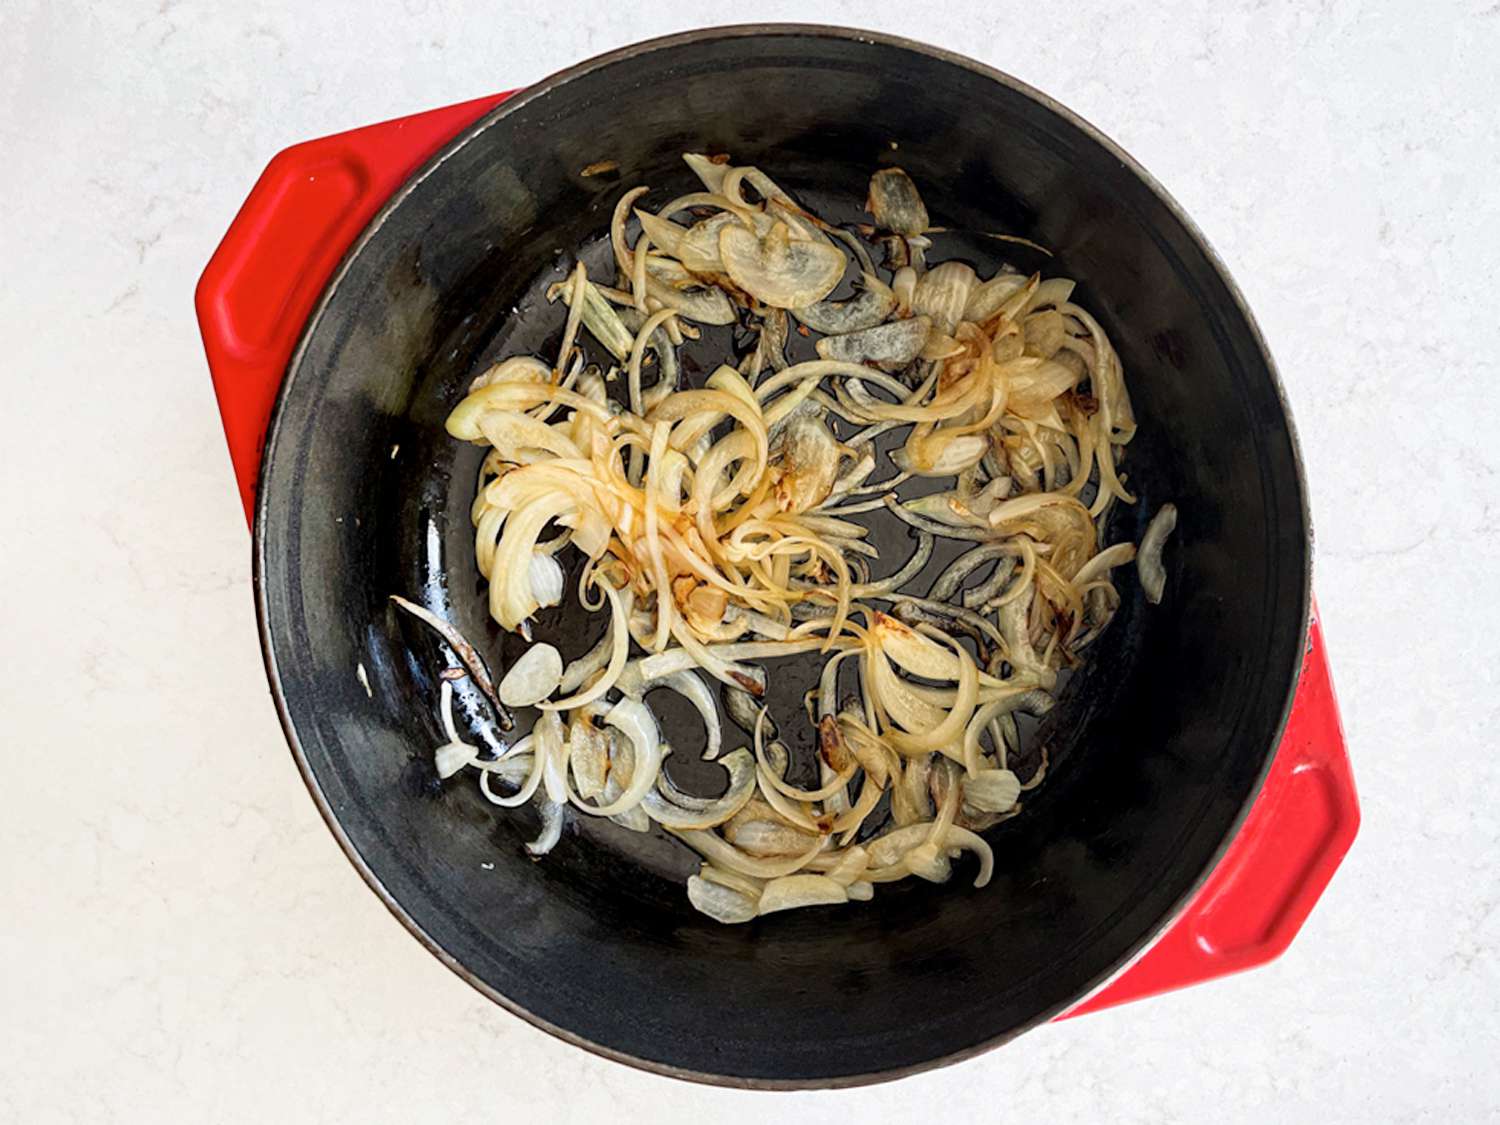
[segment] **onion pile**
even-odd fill
[[[928,265],[929,213],[912,179],[895,167],[875,174],[866,206],[874,225],[848,230],[825,223],[757,168],[688,153],[703,188],[645,211],[642,188],[624,194],[611,219],[612,277],[591,279],[581,263],[548,294],[567,308],[559,355],[509,357],[479,376],[445,423],[452,437],[487,447],[472,515],[493,620],[529,641],[532,616],[570,595],[564,575],[581,566],[572,596],[609,619],[603,640],[577,655],[536,643],[485,693],[497,706],[533,710],[532,730],[492,758],[460,738],[451,717],[451,684],[443,682],[440,776],[477,770],[483,795],[505,808],[540,801],[543,833],[528,849],[542,855],[559,840],[567,811],[672,834],[702,858],[686,892],[693,907],[726,924],[785,909],[871,899],[878,885],[911,877],[943,883],[963,852],[977,855],[976,887],[989,881],[995,857],[980,832],[1019,811],[1021,792],[1039,783],[1046,764],[1024,782],[1008,765],[1018,748],[1016,716],[1049,710],[1060,671],[1075,665],[1121,605],[1112,572],[1137,557],[1132,544],[1100,545],[1110,507],[1134,502],[1119,464],[1136,427],[1119,360],[1098,321],[1072,300],[1073,282],[1004,270],[986,279],[961,260]],[[816,784],[793,784],[793,761],[762,701],[778,658],[817,652],[825,663],[807,710],[816,730]],[[662,687],[685,697],[709,732],[703,756],[725,768],[724,793],[708,798],[682,792],[661,768],[671,750],[644,693]],[[755,347],[687,387],[675,349],[708,324],[753,328]],[[891,514],[912,526],[918,549],[890,578],[871,581],[867,519]],[[908,590],[941,538],[966,545],[921,597]],[[1139,571],[1157,601],[1165,581],[1158,521]],[[712,680],[749,743],[726,753]],[[817,359],[790,364],[785,353],[791,330],[816,338]],[[585,361],[587,337],[613,362],[605,371]],[[866,245],[885,247],[884,279]],[[831,298],[847,277],[852,296]]]

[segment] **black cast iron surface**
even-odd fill
[[[1060,1011],[1105,979],[1153,936],[1212,868],[1255,793],[1277,743],[1299,666],[1308,602],[1309,532],[1294,437],[1263,342],[1222,268],[1172,202],[1114,147],[1070,114],[1002,75],[929,48],[861,33],[793,27],[719,30],[646,43],[567,71],[502,105],[438,156],[375,220],[336,274],[293,359],[266,445],[256,523],[257,599],[271,680],[294,752],[325,815],[356,865],[398,916],[451,966],[493,998],[563,1037],[623,1060],[688,1078],[760,1086],[841,1085],[904,1073],[990,1046]],[[897,162],[916,177],[937,224],[1026,235],[1058,252],[1052,263],[985,239],[952,236],[932,258],[965,257],[987,274],[1002,260],[1071,277],[1120,350],[1141,427],[1123,466],[1142,503],[1114,519],[1110,539],[1137,538],[1149,514],[1169,499],[1181,509],[1164,605],[1148,608],[1128,580],[1121,613],[1032,745],[1049,747],[1053,768],[1021,816],[994,829],[995,879],[975,892],[963,866],[951,886],[882,886],[872,904],[778,914],[742,927],[719,927],[688,908],[681,883],[697,860],[679,844],[587,818],[542,862],[520,848],[538,829],[534,812],[493,810],[466,777],[439,784],[431,770],[438,671],[453,662],[431,637],[394,616],[386,596],[404,592],[448,616],[502,667],[517,648],[488,621],[468,516],[479,452],[448,439],[441,424],[474,373],[496,355],[553,347],[562,319],[541,297],[579,252],[603,265],[598,236],[623,189],[648,183],[658,201],[692,187],[682,150],[725,151],[761,166],[832,219],[851,220],[871,170]],[[600,626],[559,612],[538,625],[569,656],[582,652]],[[811,670],[773,669],[773,708],[789,730]],[[702,738],[679,712],[665,717],[681,766]],[[905,558],[904,531],[879,529],[884,558]],[[711,335],[687,359],[708,368],[727,345]],[[582,177],[579,170],[602,159],[619,162],[619,177]],[[462,683],[459,709],[467,721],[484,710]],[[712,772],[675,775],[713,786]]]

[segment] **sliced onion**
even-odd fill
[[[1105,575],[1113,568],[1130,562],[1137,557],[1136,546],[1127,542],[1113,545],[1095,555],[1077,571],[1072,580],[1075,585],[1081,587]]]
[[[530,800],[541,784],[543,776],[544,755],[531,753],[532,738],[528,735],[514,744],[508,754],[497,762],[483,762],[475,763],[481,768],[480,785],[483,795],[493,804],[503,807],[518,807]],[[490,778],[497,775],[513,783],[516,764],[525,759],[530,759],[530,767],[516,793],[508,797],[498,796],[490,789]]]
[[[598,798],[604,793],[610,768],[608,735],[598,729],[579,712],[575,712],[569,726],[568,743],[568,764],[575,780],[578,793],[582,798],[589,800]]]
[[[589,806],[580,802],[575,802],[583,811],[600,816],[616,816],[639,805],[656,781],[662,758],[659,730],[653,715],[641,701],[627,697],[614,705],[604,716],[604,723],[621,731],[629,741],[633,752],[633,765],[629,782],[617,799],[601,806]]]
[[[907,264],[896,271],[893,278],[892,291],[897,301],[897,315],[903,317],[910,316],[916,286],[919,280],[916,270]]]
[[[929,317],[934,331],[951,336],[964,316],[970,296],[978,283],[973,268],[963,262],[951,261],[934,267],[921,276],[913,292],[911,307],[915,315]]]
[[[898,234],[912,236],[920,235],[929,228],[929,216],[914,181],[902,168],[895,167],[879,170],[871,178],[865,209],[873,216],[877,227]]]
[[[1001,309],[1005,302],[1028,287],[1029,280],[1026,275],[1015,272],[1000,272],[987,281],[976,285],[969,293],[962,319],[977,324],[987,321]]]
[[[899,863],[908,851],[926,842],[931,830],[931,821],[925,821],[891,830],[865,844],[871,868],[889,867]]]
[[[799,414],[790,418],[779,434],[774,458],[782,474],[774,487],[779,506],[783,511],[804,512],[816,507],[828,497],[836,480],[838,467],[838,444],[826,425],[817,418]]]
[[[687,896],[693,907],[715,921],[726,924],[736,924],[750,921],[757,916],[758,899],[749,896],[740,891],[695,875],[688,878],[687,885]]]
[[[961,745],[961,740],[978,700],[978,671],[967,651],[955,641],[945,635],[944,639],[958,658],[958,686],[954,704],[935,726],[927,724],[902,731],[891,731],[887,737],[892,746],[905,754],[923,750],[942,750],[946,752]],[[882,703],[889,704],[898,696],[899,681],[893,674],[877,680],[876,690]],[[889,651],[886,641],[881,641],[884,651]],[[875,664],[877,668],[885,667],[883,660]],[[914,651],[908,654],[911,659],[917,658]],[[931,665],[924,661],[924,666],[937,666],[934,661]]]
[[[544,713],[538,720],[532,730],[534,751],[542,762],[543,786],[548,799],[552,801],[566,801],[568,793],[566,774],[567,769],[563,727],[559,716],[554,713]]]
[[[861,276],[860,293],[846,301],[822,301],[812,305],[792,309],[792,314],[803,324],[815,331],[829,335],[842,335],[872,328],[884,321],[897,308],[897,299],[893,290],[871,273],[867,272]]]
[[[697,223],[684,234],[675,253],[684,266],[693,273],[710,275],[723,273],[725,268],[719,249],[719,233],[727,225],[738,224],[742,221],[735,213],[726,211],[712,216]]]
[[[554,645],[538,643],[533,645],[515,661],[502,679],[499,690],[501,701],[510,706],[528,706],[544,700],[556,689],[562,678],[563,665],[561,657]]]
[[[801,869],[823,848],[823,841],[817,838],[805,852],[786,858],[757,857],[747,854],[712,832],[699,830],[687,830],[673,833],[715,865],[743,874],[768,879],[791,874]]]
[[[736,890],[757,902],[764,885],[765,880],[726,870],[705,862],[700,867],[699,876],[707,882],[713,883]]]
[[[1177,510],[1173,504],[1163,504],[1151,521],[1142,539],[1136,559],[1138,574],[1147,600],[1153,604],[1159,604],[1164,594],[1166,579],[1166,574],[1162,561],[1162,554],[1167,539],[1175,528],[1177,521]]]
[[[660,216],[636,207],[634,214],[641,225],[642,231],[652,245],[675,257],[680,257],[681,242],[688,229]]]
[[[643,833],[651,831],[651,820],[642,807],[638,805],[622,813],[609,816],[610,820],[632,831]]]
[[[894,371],[904,368],[920,355],[932,329],[932,321],[923,315],[837,336],[828,336],[817,341],[816,350],[821,358],[849,363],[872,363],[885,370]]]
[[[980,869],[974,881],[975,888],[982,888],[990,881],[993,870],[993,851],[983,838],[971,831],[955,824],[949,827],[944,834],[943,845],[949,847],[959,847],[975,852],[980,862]]]
[[[446,779],[455,775],[467,766],[475,763],[479,757],[477,747],[463,742],[449,742],[437,748],[434,752],[434,767],[439,778]]]
[[[645,284],[647,297],[661,306],[674,309],[682,316],[701,324],[714,325],[733,324],[736,318],[734,306],[725,292],[717,287],[703,287],[699,278],[681,265],[668,259],[648,258],[645,265],[647,273]]]
[[[687,700],[698,712],[704,723],[707,741],[702,756],[703,760],[713,760],[717,758],[722,745],[722,725],[717,706],[708,687],[696,670],[685,670],[662,677],[656,681],[656,686],[672,690]]]
[[[829,878],[847,888],[862,877],[869,866],[869,854],[864,847],[857,845],[838,853],[831,853],[828,858],[832,861],[823,873]]]
[[[774,857],[800,854],[819,839],[816,835],[778,821],[754,820],[746,822],[737,829],[732,839],[734,846],[755,857]]]
[[[538,551],[534,551],[530,561],[530,574],[533,596],[540,606],[555,606],[563,600],[564,578],[561,567],[552,555]]]
[[[758,912],[763,915],[779,911],[817,905],[834,905],[847,902],[849,897],[845,885],[826,876],[813,874],[797,874],[770,879],[760,897]]]
[[[723,824],[743,809],[755,792],[756,782],[755,760],[748,750],[741,748],[723,758],[723,764],[729,775],[729,783],[723,796],[710,800],[691,798],[678,792],[664,772],[658,778],[657,789],[646,793],[641,806],[651,818],[666,827],[677,829],[707,829]],[[692,802],[692,807],[687,807],[684,798]]]
[[[720,255],[733,282],[757,300],[777,308],[792,309],[804,307],[823,300],[836,286],[844,273],[846,261],[842,253],[827,243],[792,238],[786,223],[777,223],[763,241],[745,227],[725,225],[719,232]]]
[[[904,867],[911,874],[932,883],[946,883],[952,876],[951,862],[939,844],[929,841],[921,844],[907,852],[902,861]]]
[[[1072,303],[1072,281],[1003,273],[983,283],[960,261],[927,266],[929,217],[912,180],[895,168],[874,177],[868,202],[900,271],[889,289],[876,278],[863,242],[813,216],[760,170],[692,154],[685,159],[709,190],[681,196],[654,213],[638,212],[642,236],[630,247],[625,221],[644,188],[623,195],[609,224],[619,288],[591,284],[581,265],[547,294],[569,306],[557,369],[533,357],[510,358],[481,375],[447,421],[456,438],[489,444],[471,514],[493,618],[529,639],[532,614],[563,599],[567,547],[585,557],[577,594],[585,611],[611,610],[605,637],[565,670],[551,645],[528,649],[493,696],[541,705],[534,731],[498,760],[485,761],[456,734],[445,684],[444,743],[433,756],[441,774],[476,767],[485,798],[512,807],[546,789],[537,854],[560,838],[563,798],[636,832],[660,823],[706,859],[689,888],[694,906],[728,922],[795,906],[870,898],[875,884],[911,877],[944,881],[961,849],[980,853],[980,884],[992,876],[993,854],[971,830],[1019,813],[1014,712],[1050,709],[1058,671],[1099,635],[1121,603],[1109,571],[1133,558],[1129,543],[1098,550],[1098,531],[1113,503],[1132,501],[1118,463],[1135,427],[1118,357],[1096,321]],[[683,693],[706,722],[706,759],[723,747],[718,706],[702,671],[732,687],[724,707],[753,724],[754,751],[729,754],[724,796],[704,799],[678,790],[660,767],[671,750],[641,696],[656,685]],[[765,670],[752,662],[816,650],[828,653],[814,690],[820,752],[816,788],[790,785],[786,747],[766,741]],[[729,325],[743,314],[756,349],[715,369],[701,389],[681,390],[676,345],[700,335],[689,321]],[[888,578],[870,581],[875,546],[856,516],[880,505],[919,531],[917,551]],[[923,569],[938,537],[980,544],[922,599],[901,592]],[[573,347],[582,327],[625,363],[627,407]],[[822,335],[818,360],[787,366],[789,310]],[[1165,584],[1156,519],[1136,560],[1148,596]],[[871,485],[874,438],[900,426],[895,477]],[[933,494],[902,503],[893,490],[910,476],[951,478]],[[840,704],[839,667],[857,655],[862,698]],[[888,800],[893,824],[871,845],[853,843]],[[852,263],[866,274],[849,301],[828,299]],[[640,386],[648,347],[660,369],[653,387]],[[991,559],[998,565],[966,590],[968,576]],[[519,791],[501,798],[490,788],[497,776]],[[631,660],[631,639],[659,651]],[[833,418],[859,428],[841,442]]]
[[[754,696],[742,688],[725,684],[721,690],[726,712],[734,723],[748,733],[754,730],[761,709]],[[769,733],[770,737],[775,738],[774,724]]]
[[[912,475],[928,477],[945,477],[955,475],[979,463],[991,447],[989,438],[981,434],[952,434],[940,429],[924,435],[919,427],[912,431],[903,450],[904,456],[900,466]]]
[[[730,166],[728,160],[718,160],[705,154],[693,153],[683,153],[683,159],[709,192],[720,193]]]
[[[549,853],[560,840],[567,804],[549,798],[540,803],[541,822],[542,826],[538,837],[525,845],[526,851],[534,857],[540,857]]]
[[[698,647],[703,655],[685,648],[669,649],[662,653],[630,661],[619,681],[619,690],[638,695],[650,685],[675,672],[700,666],[726,684],[740,687],[754,694],[763,694],[765,689],[765,673],[740,666],[737,662],[785,657],[816,650],[824,646],[821,637],[785,641],[742,642]]]
[[[628,655],[629,635],[626,622],[628,610],[622,595],[606,582],[605,593],[611,604],[611,624],[601,644],[608,642],[609,661],[603,671],[589,688],[565,699],[538,705],[545,710],[570,710],[591,702],[601,696],[617,683],[625,668]],[[562,676],[559,686],[566,689],[573,668],[570,664],[569,673]]]
[[[481,760],[471,763],[481,771],[481,787],[489,795],[487,783],[491,777],[497,777],[507,784],[519,787],[524,785],[531,776],[535,762],[534,755],[528,752],[521,753],[509,753],[500,758],[487,761]]]
[[[963,798],[966,803],[981,811],[996,813],[1009,811],[1017,803],[1021,790],[1021,784],[1017,776],[1008,769],[983,769],[966,777],[963,783]]]

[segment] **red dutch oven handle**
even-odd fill
[[[265,433],[279,388],[307,318],[346,250],[391,195],[417,168],[461,130],[510,95],[504,93],[295,145],[277,154],[262,173],[202,275],[196,293],[196,307],[230,453],[247,517],[251,522]]]
[[[265,433],[279,386],[311,310],[346,250],[387,199],[420,165],[462,129],[510,95],[500,94],[299,144],[278,154],[267,166],[202,275],[196,295],[198,317],[246,517],[251,519]],[[1358,833],[1359,811],[1321,634],[1315,617],[1290,721],[1264,786],[1222,860],[1182,915],[1125,971],[1066,1014],[1077,1015],[1257,966],[1276,957],[1289,946]]]
[[[1286,950],[1302,926],[1352,844],[1360,823],[1359,807],[1319,621],[1314,607],[1298,688],[1288,723],[1263,788],[1221,861],[1181,916],[1139,959],[1107,985],[1065,1014],[1070,1017],[1248,969],[1268,962]]]

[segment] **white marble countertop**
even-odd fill
[[[8,0],[0,8],[0,320],[3,637],[6,783],[0,790],[0,1121],[412,1121],[526,1115],[545,1121],[758,1121],[785,1112],[891,1123],[938,1111],[955,1120],[1205,1121],[1475,1121],[1500,1112],[1500,792],[1496,748],[1500,483],[1497,294],[1500,8],[1493,3],[1070,4],[1059,8],[913,0],[898,17],[866,3],[760,4],[761,17],[868,23],[978,55],[1068,103],[1130,149],[1193,214],[1237,275],[1278,357],[1303,438],[1318,527],[1317,588],[1366,816],[1360,840],[1289,954],[1254,973],[1037,1031],[981,1059],[873,1090],[773,1097],[694,1087],[615,1066],[557,1042],[483,1000],[421,949],[366,890],[321,823],[286,752],[262,676],[251,605],[248,546],[191,306],[195,279],[266,159],[290,142],[518,85],[601,49],[688,26],[703,13],[664,3],[526,6],[414,0],[381,13],[352,3]]]

